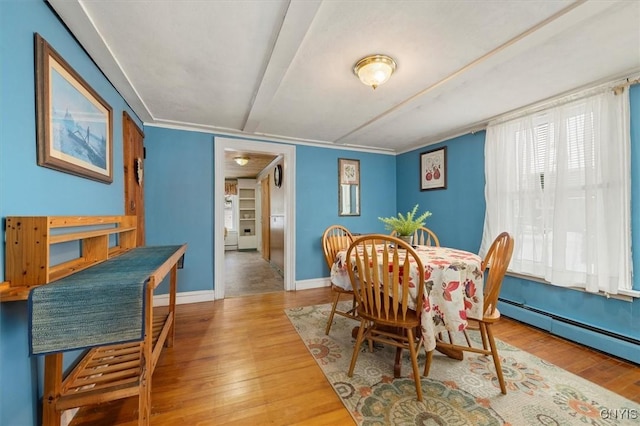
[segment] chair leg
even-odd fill
[[[355,293],[352,297],[352,309],[349,311],[354,317],[357,316],[356,309],[357,304],[356,303],[356,298]]]
[[[365,319],[361,320],[356,340],[348,373],[348,377],[352,377],[357,358],[359,353],[361,344],[363,340],[363,338],[365,327]]]
[[[340,296],[340,292],[335,292],[335,294],[331,312],[329,316],[328,321],[326,328],[325,333],[327,336],[329,334],[332,323]]]
[[[423,374],[423,376],[427,377],[429,373],[433,355],[434,351],[435,350],[431,350],[431,351],[426,352],[426,357],[425,366]]]
[[[417,396],[417,400],[421,402],[423,400],[422,396],[421,381],[421,377],[418,366],[417,359],[417,355],[416,342],[414,338],[413,330],[409,328],[405,331],[407,331],[408,344],[411,358],[413,371],[416,390]],[[420,343],[418,341],[418,346]]]
[[[369,350],[372,354],[374,351],[374,343],[373,339],[369,338],[368,340]],[[370,322],[367,326],[368,329],[373,329],[376,327],[374,323],[372,322]]]
[[[502,394],[507,394],[506,387],[501,366],[501,364],[494,337],[492,333],[491,328],[488,324],[482,324],[484,325],[494,361],[496,372],[499,382]]]
[[[489,348],[487,340],[487,328],[486,324],[481,323],[479,327],[480,327],[480,332],[482,340],[483,347],[485,350],[489,350]]]

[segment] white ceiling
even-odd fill
[[[415,1],[277,0],[145,0],[48,0],[51,5],[145,124],[199,129],[225,133],[315,142],[339,146],[355,146],[402,152],[481,128],[488,119],[575,89],[640,72],[640,1],[494,0],[435,0]],[[390,80],[375,91],[359,82],[351,69],[362,56],[379,53],[391,55],[399,66]]]

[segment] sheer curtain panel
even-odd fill
[[[583,288],[587,291],[612,294],[631,289],[630,170],[630,134],[628,89],[618,96],[607,90],[507,121],[492,123],[488,126],[485,145],[486,211],[481,253],[485,253],[494,238],[502,231],[510,232],[515,238],[515,247],[509,270],[513,272],[540,278],[555,285]]]

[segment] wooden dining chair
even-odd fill
[[[368,339],[370,350],[374,341],[401,349],[409,349],[418,401],[422,401],[421,378],[416,357],[422,341],[413,333],[420,325],[420,312],[422,307],[424,286],[424,270],[420,259],[412,247],[399,239],[388,235],[374,234],[356,238],[347,253],[347,268],[355,293],[358,315],[361,320],[348,373],[352,377],[362,342]],[[409,308],[409,300],[415,300],[415,310]],[[409,296],[410,287],[415,289],[415,297]],[[411,276],[411,265],[418,273]]]
[[[430,228],[422,227],[415,231],[413,240],[413,244],[416,245],[433,246],[440,247],[440,243],[438,237]],[[395,230],[391,232],[391,236],[396,236],[396,232]]]
[[[479,319],[470,319],[470,329],[478,328],[482,339],[483,347],[479,348],[473,345],[466,332],[463,333],[467,344],[456,344],[449,333],[449,342],[439,341],[437,346],[446,350],[468,351],[492,356],[502,395],[507,393],[499,356],[492,331],[491,325],[500,319],[500,313],[497,308],[497,303],[503,279],[512,256],[514,240],[507,232],[502,232],[493,242],[482,263],[482,269],[485,276],[483,291],[484,296],[483,317]],[[428,376],[431,360],[428,356],[423,375]]]
[[[330,271],[336,259],[337,253],[341,250],[346,250],[353,241],[353,237],[349,230],[343,226],[339,225],[330,225],[324,232],[322,236],[321,241],[327,265]],[[334,315],[337,314],[348,318],[357,319],[355,297],[353,291],[342,288],[332,282],[331,289],[333,296],[332,310],[329,316],[325,331],[325,334],[328,335],[333,321]],[[352,300],[352,308],[347,311],[343,311],[336,309],[342,295],[349,295]]]

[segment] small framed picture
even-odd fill
[[[420,155],[420,191],[438,189],[446,189],[447,183],[446,158],[446,147],[440,148],[425,152]]]
[[[338,161],[338,196],[339,216],[360,216],[360,160],[339,158]]]
[[[359,185],[359,160],[339,159],[340,184],[347,185]]]

